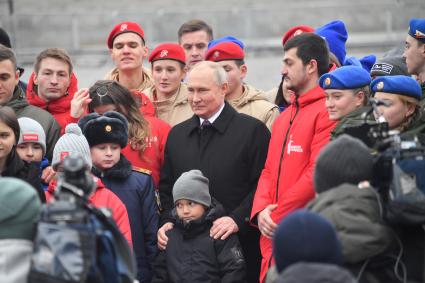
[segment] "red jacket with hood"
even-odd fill
[[[271,204],[278,204],[277,208],[271,212],[271,217],[275,223],[279,223],[286,215],[295,210],[303,207],[314,197],[313,174],[316,158],[323,146],[327,144],[330,138],[330,134],[336,123],[329,120],[325,105],[325,98],[323,88],[317,87],[297,97],[293,96],[291,105],[276,119],[272,129],[272,133],[266,162],[258,183],[251,214],[251,222],[256,223],[257,214]],[[264,282],[266,273],[272,259],[272,241],[261,235],[260,244],[262,255],[260,282]]]
[[[127,210],[125,206],[117,196],[113,192],[106,188],[100,179],[96,177],[93,177],[97,183],[97,187],[95,191],[89,198],[90,203],[99,208],[102,207],[106,207],[110,209],[113,217],[117,225],[121,232],[128,242],[131,247],[132,245],[132,239],[131,232]],[[48,189],[45,192],[46,198],[46,202],[49,203],[53,198],[55,188],[56,190],[57,183],[54,179],[49,185]]]
[[[70,112],[71,102],[75,93],[78,89],[77,82],[77,78],[73,72],[71,76],[71,81],[69,86],[67,95],[63,96],[56,100],[49,102],[45,101],[39,97],[35,89],[34,81],[35,73],[33,72],[29,78],[26,96],[28,103],[34,106],[36,106],[47,111],[54,117],[61,127],[61,135],[64,133],[66,125],[78,122],[78,118],[74,118],[70,116]]]

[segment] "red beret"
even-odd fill
[[[243,49],[237,44],[233,42],[222,42],[212,47],[207,51],[206,58],[207,59],[204,60],[217,62],[227,60],[243,60],[245,55]]]
[[[153,62],[159,60],[175,60],[180,62],[184,64],[186,63],[186,58],[184,49],[179,45],[175,43],[166,43],[158,45],[154,50],[153,50],[148,58],[149,62]]]
[[[295,36],[305,32],[314,32],[314,29],[311,27],[303,25],[299,25],[301,26],[296,26],[289,29],[284,35],[282,39],[282,46],[283,44],[284,46],[287,41]]]
[[[115,37],[123,33],[130,32],[132,32],[138,34],[142,39],[144,43],[144,32],[140,25],[134,22],[123,22],[118,24],[113,28],[108,37],[107,44],[110,49],[114,48],[113,47],[113,41]]]

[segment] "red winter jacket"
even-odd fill
[[[158,118],[147,115],[143,117],[148,121],[150,129],[150,134],[147,140],[147,145],[143,153],[142,159],[139,155],[139,151],[131,148],[129,144],[122,150],[122,154],[128,159],[136,170],[143,169],[151,171],[151,175],[153,179],[155,188],[157,188],[159,183],[160,173],[163,163],[164,159],[164,155],[165,145],[171,127],[167,123],[163,121]]]
[[[271,213],[271,217],[275,223],[279,223],[286,215],[295,210],[303,207],[314,197],[313,178],[313,172],[316,158],[320,150],[330,140],[330,134],[336,123],[329,120],[325,105],[324,92],[319,86],[301,95],[296,102],[295,94],[291,104],[276,120],[273,126],[266,163],[259,180],[253,203],[251,219],[255,224],[257,214],[271,204],[278,204],[277,208]],[[264,281],[266,273],[272,259],[272,241],[261,235],[260,244],[263,259],[261,269],[260,282]],[[278,175],[281,175],[277,186]],[[281,171],[278,170],[281,161]]]
[[[137,90],[131,90],[132,94],[133,94],[135,99],[139,102],[140,106],[140,110],[143,115],[145,116],[156,117],[156,111],[154,106],[150,99],[143,93]]]
[[[54,117],[61,127],[61,134],[63,134],[65,130],[66,125],[78,122],[78,118],[74,118],[70,116],[70,104],[76,91],[78,90],[77,79],[73,72],[71,76],[71,81],[68,90],[68,94],[56,100],[52,101],[48,103],[40,98],[34,88],[34,81],[35,73],[33,72],[30,77],[28,83],[26,95],[27,100],[30,105],[36,106],[47,111]]]
[[[132,241],[131,232],[127,210],[125,206],[121,201],[113,192],[106,188],[100,179],[96,177],[93,177],[97,183],[97,187],[95,192],[90,196],[89,201],[96,207],[107,207],[112,211],[112,215],[117,225],[121,232],[128,242],[131,247],[132,245]],[[49,203],[53,197],[54,191],[57,185],[55,180],[50,183],[48,188],[45,193],[46,197],[46,203]]]

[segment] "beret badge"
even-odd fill
[[[110,125],[106,125],[105,127],[105,131],[107,132],[111,132],[112,131],[112,127]]]
[[[384,87],[384,81],[383,83],[382,81],[378,83],[376,87],[377,87],[377,90],[382,90]]]
[[[162,58],[166,57],[168,54],[168,50],[165,49],[161,51],[160,56]]]
[[[331,80],[328,76],[325,80],[325,82],[324,82],[326,86],[329,86],[331,84]]]

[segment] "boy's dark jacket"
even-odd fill
[[[154,263],[154,277],[151,283],[167,282],[178,283],[176,282],[209,283],[246,282],[246,271],[245,262],[237,235],[233,234],[225,240],[214,239],[209,235],[212,224],[214,220],[225,215],[223,207],[214,200],[211,206],[205,213],[203,217],[187,224],[178,219],[174,209],[173,214],[176,220],[174,228],[167,232],[168,240],[166,250],[160,252]]]
[[[136,257],[138,274],[137,277],[140,283],[150,282],[152,275],[151,263],[155,259],[157,252],[156,234],[158,230],[159,217],[155,200],[153,183],[152,179],[149,175],[133,171],[131,164],[122,154],[119,162],[109,169],[102,172],[93,166],[92,170],[93,174],[100,178],[106,187],[115,193],[126,206],[129,218],[133,242],[133,249]]]

